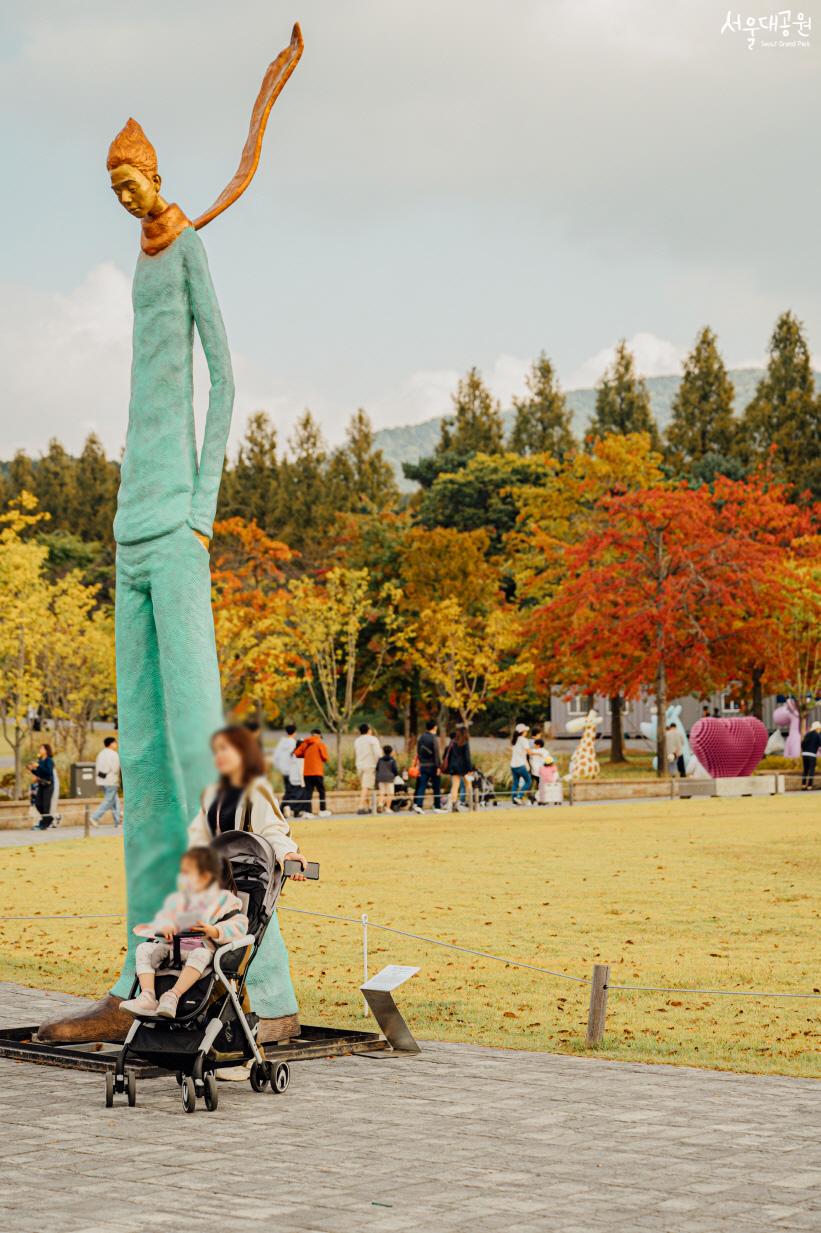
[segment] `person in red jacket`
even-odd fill
[[[329,756],[327,747],[322,739],[320,730],[314,729],[309,736],[297,746],[294,756],[303,759],[304,767],[304,792],[303,811],[299,816],[311,816],[314,790],[319,793],[319,817],[328,817],[332,815],[326,807],[324,776],[324,766]]]

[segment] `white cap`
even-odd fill
[[[522,723],[516,724],[515,731],[517,733],[523,733],[529,731],[528,725]]]

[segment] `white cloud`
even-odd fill
[[[685,349],[670,341],[646,332],[639,332],[626,342],[635,357],[638,371],[644,377],[679,374],[685,353]],[[596,384],[615,357],[616,343],[589,358],[565,379],[564,385],[569,389],[588,388]]]

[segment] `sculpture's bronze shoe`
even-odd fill
[[[300,1028],[298,1016],[294,1014],[273,1018],[260,1019],[258,1029],[257,1040],[259,1044],[272,1043],[295,1038],[299,1036]]]
[[[92,1006],[78,1012],[41,1024],[34,1039],[40,1043],[71,1044],[103,1041],[122,1042],[134,1021],[133,1016],[119,1010],[122,999],[108,994]]]

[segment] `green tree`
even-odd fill
[[[56,438],[51,438],[47,451],[34,466],[34,492],[41,510],[49,514],[55,526],[70,530],[74,529],[79,503],[79,492],[77,484],[76,461]],[[86,500],[93,499],[90,494],[84,494]]]
[[[328,465],[328,488],[335,509],[341,511],[363,511],[384,509],[395,504],[399,496],[393,469],[381,450],[375,446],[374,433],[370,418],[361,407],[351,418],[347,429],[345,444],[333,452]]]
[[[602,377],[596,388],[595,410],[588,429],[592,438],[600,438],[610,434],[647,433],[650,437],[653,448],[659,448],[658,429],[652,412],[650,396],[645,381],[636,372],[635,359],[623,339],[617,345],[613,363]]]
[[[113,522],[116,511],[117,496],[119,485],[119,466],[107,458],[101,442],[95,433],[91,433],[86,439],[82,452],[74,465],[74,473],[77,492],[72,526],[62,529],[71,530],[82,539],[113,544]]]
[[[279,468],[277,432],[267,413],[259,410],[249,416],[244,437],[239,447],[235,464],[225,470],[220,494],[218,519],[223,520],[230,517],[240,517],[248,521],[254,521],[268,532],[275,526],[279,515]]]
[[[448,527],[460,531],[489,530],[491,549],[498,551],[505,535],[513,529],[518,518],[517,490],[542,487],[550,483],[553,473],[541,457],[522,457],[512,453],[490,455],[478,453],[458,472],[441,474],[422,498],[418,511],[418,521],[425,527]]]
[[[326,533],[330,527],[333,516],[330,508],[327,481],[328,452],[321,430],[310,411],[306,410],[298,421],[288,443],[289,452],[279,465],[279,496],[275,526],[267,528],[269,534],[274,534],[299,552],[309,565],[320,563],[320,559],[327,551]]]
[[[771,456],[774,475],[797,492],[809,489],[816,499],[821,497],[821,436],[819,432],[820,407],[817,399],[809,349],[802,324],[791,311],[786,311],[777,320],[770,342],[768,365],[754,396],[744,412],[738,448],[748,463],[755,464]]]
[[[528,396],[523,399],[514,399],[515,419],[510,439],[510,449],[524,454],[547,453],[561,461],[576,450],[576,443],[572,430],[572,417],[552,364],[543,351],[533,364],[526,378]]]
[[[428,489],[440,473],[459,471],[476,453],[495,454],[504,452],[504,426],[500,407],[484,383],[478,370],[474,366],[460,381],[452,397],[453,414],[442,418],[439,441],[433,455],[421,459],[415,464],[403,464],[404,475]]]
[[[666,432],[667,458],[678,472],[688,472],[708,456],[729,457],[736,436],[733,409],[734,389],[718,349],[716,335],[708,326],[698,335],[693,349],[684,361],[683,376],[672,405],[672,417]]]

